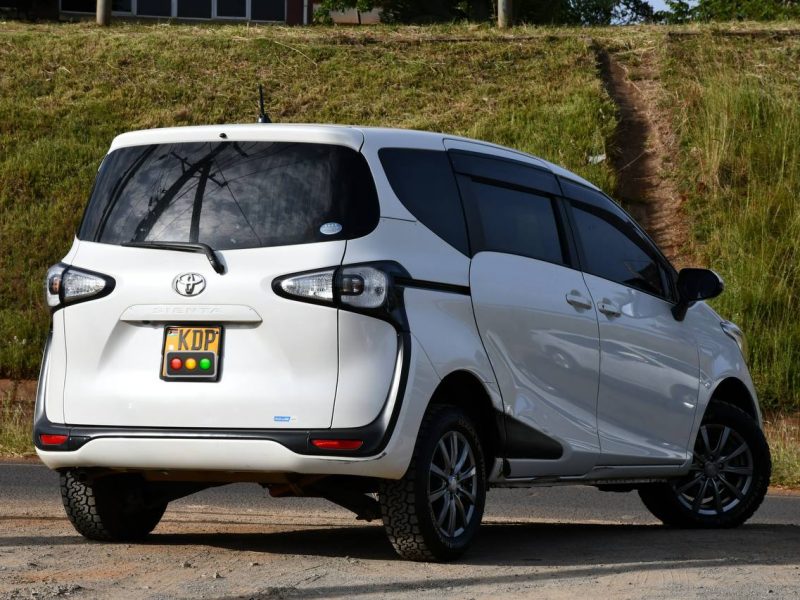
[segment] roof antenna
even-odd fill
[[[257,122],[268,124],[273,122],[271,120],[265,111],[264,98],[263,85],[259,83],[259,116]]]

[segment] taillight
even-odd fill
[[[105,275],[57,263],[48,270],[45,283],[45,295],[48,306],[53,310],[62,306],[105,296],[111,292],[115,285],[114,279]]]
[[[399,264],[387,261],[349,265],[310,272],[292,274],[276,279],[273,283],[273,289],[277,294],[290,299],[333,306],[350,311],[363,313],[392,322],[398,329],[407,330],[406,318],[402,306],[402,287],[394,285],[395,278],[408,278],[408,273]]]
[[[290,277],[279,280],[279,286],[282,291],[291,296],[303,299],[327,302],[333,302],[334,298],[333,291],[333,283],[336,269],[329,269],[327,270]]]
[[[337,280],[337,288],[341,302],[354,307],[375,309],[383,306],[386,302],[388,290],[388,276],[384,271],[367,265],[351,266],[341,268]]]
[[[61,302],[61,292],[62,278],[63,274],[66,269],[66,266],[62,264],[56,264],[49,268],[46,276],[45,285],[45,290],[46,300],[49,307],[54,308],[58,306]]]

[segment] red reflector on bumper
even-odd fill
[[[58,434],[40,434],[40,440],[43,445],[60,445],[66,442],[68,438],[68,435]]]
[[[331,450],[356,450],[363,445],[363,441],[359,440],[339,439],[341,440],[331,439],[316,439],[311,441],[312,445],[320,449]]]

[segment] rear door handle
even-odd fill
[[[598,310],[604,314],[610,317],[617,317],[621,316],[621,311],[613,304],[609,300],[604,300],[598,304]]]
[[[592,302],[576,291],[574,290],[567,294],[566,295],[566,302],[576,308],[586,309],[590,309],[592,306]]]

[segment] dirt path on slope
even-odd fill
[[[662,107],[665,92],[660,83],[658,57],[653,49],[641,52],[637,66],[629,66],[598,45],[597,54],[600,72],[607,91],[618,107],[618,125],[614,135],[609,157],[617,174],[616,196],[654,239],[666,255],[678,268],[685,266],[691,255],[689,231],[683,209],[684,200],[678,191],[673,176],[674,167],[673,159],[677,154],[677,142],[670,124],[670,115]]]

